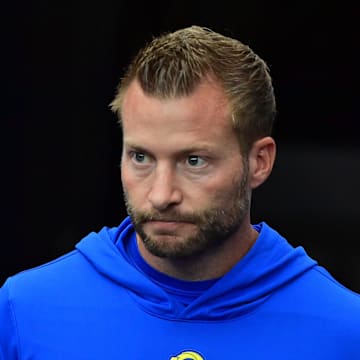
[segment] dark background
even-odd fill
[[[121,148],[121,133],[108,106],[112,99],[120,77],[129,60],[146,41],[163,32],[194,24],[206,26],[247,43],[268,62],[274,81],[278,105],[278,117],[274,134],[278,144],[278,157],[272,178],[254,193],[253,222],[264,220],[287,237],[292,244],[301,245],[347,287],[360,293],[360,257],[358,232],[360,195],[359,92],[359,56],[358,5],[343,2],[317,1],[285,2],[267,1],[197,2],[175,1],[103,1],[45,2],[9,2],[1,7],[1,92],[0,103],[1,125],[1,206],[0,283],[16,272],[44,263],[72,249],[82,236],[105,225],[116,226],[124,216],[119,168]]]

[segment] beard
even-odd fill
[[[177,259],[191,257],[215,249],[225,243],[227,239],[233,235],[243,223],[249,211],[250,203],[250,196],[248,188],[248,176],[249,166],[247,161],[244,161],[243,174],[241,178],[234,180],[231,189],[225,189],[211,201],[217,205],[200,210],[186,213],[180,212],[176,209],[170,207],[163,211],[151,210],[153,211],[142,211],[134,207],[126,191],[124,193],[124,197],[127,211],[132,221],[135,231],[139,236],[145,247],[150,253],[158,257]],[[163,221],[185,223],[185,226],[196,229],[193,233],[186,235],[182,233],[167,231],[159,231],[154,234],[150,234],[145,228],[147,223],[152,221]]]

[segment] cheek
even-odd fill
[[[216,177],[212,176],[207,181],[203,181],[195,185],[191,183],[188,187],[189,191],[188,193],[189,197],[193,200],[197,207],[209,207],[225,205],[233,200],[235,191],[237,185],[235,183],[236,179],[232,179],[231,177],[217,176]]]
[[[126,194],[129,200],[135,205],[139,204],[143,204],[146,198],[147,190],[146,184],[137,177],[128,169],[122,165],[121,168],[121,177],[122,187]]]
[[[129,187],[127,186],[128,180],[128,176],[123,163],[122,161],[120,171],[121,178],[121,182],[124,189],[126,189]]]
[[[121,179],[123,186],[127,188],[131,187],[136,184],[136,179],[131,169],[130,164],[128,159],[122,159],[121,166]]]
[[[234,173],[229,173],[229,175],[225,177],[224,176],[220,176],[216,179],[210,184],[203,189],[204,193],[205,193],[209,200],[217,204],[222,204],[226,207],[230,203],[232,203],[239,193],[242,186],[242,178],[238,172]]]
[[[124,164],[122,164],[121,169],[121,179],[123,190],[129,195],[127,196],[132,196],[132,194],[135,190],[136,188],[136,182],[133,176],[131,176],[131,173]]]

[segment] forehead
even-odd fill
[[[121,110],[121,118],[126,120],[135,116],[141,116],[142,112],[146,112],[150,115],[152,110],[155,110],[160,116],[168,111],[172,113],[171,115],[177,115],[181,109],[183,115],[187,115],[187,117],[193,117],[197,115],[205,119],[212,115],[218,118],[230,116],[230,105],[224,90],[217,82],[210,79],[202,81],[189,96],[160,98],[155,96],[144,93],[140,85],[136,80],[132,82],[124,93]]]
[[[213,143],[232,140],[236,137],[232,125],[230,107],[224,91],[219,85],[213,82],[204,81],[188,96],[173,98],[161,99],[144,93],[138,83],[134,81],[129,87],[124,95],[122,107],[122,121],[124,141],[139,143],[162,143],[173,147],[181,143],[188,145],[192,142],[204,142]]]

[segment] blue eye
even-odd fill
[[[138,164],[143,164],[148,162],[148,156],[145,154],[141,152],[137,152],[135,151],[131,153],[131,157],[134,162]]]
[[[188,165],[192,167],[201,167],[205,165],[206,165],[206,161],[204,159],[200,157],[195,155],[192,155],[188,157],[187,160]]]

